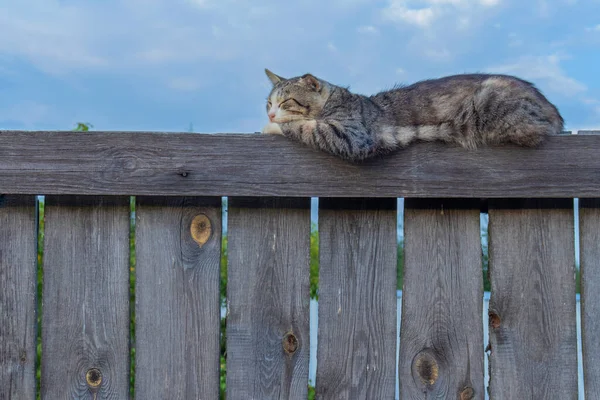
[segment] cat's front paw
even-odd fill
[[[265,134],[276,134],[283,135],[280,125],[276,123],[270,122],[263,128],[262,133]]]

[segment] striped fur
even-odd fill
[[[563,128],[563,120],[557,109],[530,83],[515,77],[503,75],[473,74],[458,75],[419,82],[409,86],[399,87],[370,96],[359,95],[308,74],[290,79],[284,79],[267,70],[267,75],[274,85],[267,101],[267,110],[272,122],[264,128],[263,133],[279,133],[318,149],[351,161],[359,161],[406,146],[416,140],[437,140],[456,144],[471,149],[482,145],[510,143],[532,147],[537,145],[549,134],[559,134]]]

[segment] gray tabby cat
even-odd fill
[[[468,74],[423,81],[404,87],[399,87],[370,96],[359,95],[308,74],[296,78],[285,79],[265,69],[273,87],[267,101],[267,111],[270,121],[262,131],[267,134],[281,134],[321,150],[351,161],[359,161],[403,147],[416,140],[438,140],[458,144],[469,149],[488,144],[513,143],[524,146],[536,146],[549,134],[559,134],[563,128],[563,119],[556,108],[530,83],[512,76],[480,74]]]

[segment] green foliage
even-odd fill
[[[73,131],[84,132],[88,132],[93,126],[89,123],[78,122],[73,130]]]
[[[226,306],[225,302],[227,293],[227,284],[228,252],[227,250],[228,246],[228,236],[223,234],[221,241],[221,246],[220,271],[220,297],[222,306]]]
[[[315,387],[314,387],[309,384],[308,389],[308,400],[315,400],[316,396]]]
[[[310,240],[310,295],[311,299],[318,299],[319,268],[319,235],[318,230],[316,224],[313,223],[311,227]]]
[[[220,341],[220,400],[226,400],[226,318],[221,318],[220,330],[221,334]]]

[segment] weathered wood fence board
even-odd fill
[[[50,197],[46,199],[45,218],[45,249],[42,322],[42,384],[41,395],[43,399],[126,399],[129,395],[129,273],[128,267],[129,243],[129,199],[120,197],[77,197]]]
[[[276,135],[224,135],[123,132],[21,132],[0,131],[0,186],[6,194],[51,194],[207,196],[383,197],[600,197],[600,159],[596,150],[600,147],[600,135],[562,135],[550,137],[540,148],[532,149],[509,146],[483,148],[471,151],[447,144],[433,143],[418,143],[391,155],[359,165],[354,165]]]
[[[482,261],[479,212],[479,202],[467,199],[451,200],[406,199],[404,215],[405,258],[399,366],[400,398],[409,399],[449,398],[456,399],[484,399],[482,302],[483,298]]]
[[[489,218],[489,265],[491,273],[491,295],[489,308],[490,340],[491,349],[490,362],[490,395],[494,400],[509,399],[577,399],[577,351],[575,279],[573,203],[571,199],[541,200],[529,199],[523,200],[490,201]]]
[[[327,400],[393,399],[395,390],[396,336],[396,306],[397,226],[396,199],[319,199],[319,221],[320,249],[318,352],[316,387],[317,398]]]
[[[35,198],[31,196],[0,196],[0,399],[26,400],[34,399],[36,390],[35,377],[36,343],[36,245]]]
[[[309,344],[309,295],[310,233],[310,199],[230,198],[228,217],[228,279],[227,356],[227,399],[244,399],[307,399]]]
[[[586,399],[593,399],[600,396],[600,199],[579,199],[580,245],[581,289],[582,327],[582,341],[585,393]]]
[[[131,379],[135,379],[135,399],[217,399],[219,395],[221,216],[221,196],[229,196],[226,398],[231,399],[306,399],[309,370],[309,333],[310,197],[319,197],[320,271],[316,393],[319,400],[392,399],[397,389],[401,399],[449,398],[478,399],[484,398],[481,252],[479,232],[479,198],[489,202],[489,265],[492,289],[489,316],[490,399],[575,399],[578,395],[573,198],[580,198],[582,332],[585,393],[588,399],[600,396],[600,131],[552,136],[537,149],[503,146],[468,150],[441,143],[418,143],[385,157],[354,165],[276,135],[212,135],[139,132],[0,132],[0,399],[35,399],[37,385],[41,385],[41,399],[128,399]],[[396,356],[397,197],[406,197],[404,285],[399,360]],[[37,297],[35,196],[47,195],[42,300]],[[146,196],[138,198],[136,303],[130,304],[129,238],[129,195]],[[36,360],[37,320],[41,314],[42,359]],[[130,376],[131,344],[135,346],[136,376]],[[136,311],[135,334],[130,336],[131,310]],[[36,381],[36,361],[41,363],[41,382]]]
[[[221,198],[168,198],[138,197],[136,211],[136,359],[135,387],[136,399],[219,399],[219,355],[220,321],[219,292],[221,233]]]

